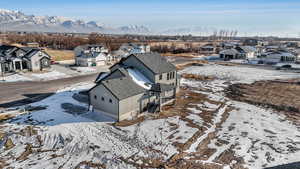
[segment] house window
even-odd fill
[[[109,102],[112,103],[112,99],[109,99]]]
[[[162,80],[162,75],[163,77],[162,73],[160,76],[159,74],[159,80]]]
[[[97,100],[97,96],[95,95],[94,94],[94,99]]]
[[[105,101],[104,97],[101,97],[101,100],[104,101]]]
[[[167,80],[171,79],[170,78],[170,74],[168,72],[167,74]]]

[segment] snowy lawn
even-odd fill
[[[52,80],[61,78],[65,78],[69,76],[65,74],[64,73],[53,70],[53,71],[48,72],[44,73],[33,73],[30,75],[40,80]]]
[[[300,74],[280,71],[274,70],[270,70],[240,66],[225,66],[213,64],[209,64],[211,65],[207,65],[195,67],[190,67],[182,71],[182,73],[189,73],[202,75],[209,76],[213,76],[218,78],[219,79],[229,81],[235,83],[245,83],[249,84],[260,80],[267,80],[284,79],[299,78]]]
[[[78,84],[59,91],[55,95],[31,105],[36,106],[47,106],[47,109],[33,112],[29,114],[21,115],[5,123],[0,126],[4,136],[0,139],[1,151],[0,157],[9,167],[22,168],[32,168],[36,169],[43,168],[92,168],[91,166],[105,166],[105,168],[155,168],[166,165],[179,168],[186,162],[195,163],[195,166],[212,165],[217,169],[223,169],[236,168],[241,165],[250,169],[258,169],[275,165],[299,161],[300,153],[300,131],[298,127],[286,120],[284,116],[272,110],[268,110],[244,103],[231,100],[225,97],[224,90],[230,83],[251,83],[258,80],[265,80],[293,78],[299,76],[298,74],[244,67],[212,65],[206,65],[202,67],[191,67],[180,72],[214,76],[219,79],[208,81],[197,81],[182,79],[181,85],[188,88],[179,96],[182,103],[178,103],[168,111],[180,111],[177,115],[158,118],[153,118],[147,115],[144,120],[125,127],[115,126],[100,113],[85,112],[86,105],[75,100],[71,97],[79,91],[89,89],[93,84]],[[62,103],[67,103],[69,109],[63,108]],[[229,150],[235,152],[232,154],[226,154]],[[9,139],[13,144],[6,145]],[[72,105],[76,109],[72,112]]]
[[[95,68],[89,67],[72,67],[72,69],[74,69],[79,72],[82,73],[95,73],[97,70]]]
[[[4,81],[2,81],[3,79],[1,76],[0,78],[1,80],[0,79],[0,83],[3,82],[12,82],[25,81],[29,81],[33,80],[29,78],[18,74],[12,74],[14,75],[5,76],[4,78]]]
[[[293,78],[299,78],[299,74],[283,72],[275,70],[268,70],[236,66],[206,65],[202,67],[191,67],[182,71],[182,73],[189,73],[207,76],[214,76],[219,78],[215,80],[206,82],[199,82],[183,79],[182,83],[187,86],[198,87],[205,89],[210,89],[210,91],[199,91],[200,93],[205,94],[211,99],[219,100],[226,99],[228,105],[229,105],[235,108],[230,112],[228,117],[219,130],[216,135],[216,139],[213,139],[208,146],[209,148],[216,149],[216,151],[206,162],[218,161],[217,157],[221,155],[226,150],[233,150],[237,156],[242,158],[245,167],[252,169],[257,169],[290,163],[297,162],[299,161],[300,153],[300,126],[296,126],[291,122],[287,121],[284,115],[279,113],[274,110],[268,110],[249,104],[231,100],[225,97],[224,90],[229,83],[252,83],[256,81],[263,80],[288,79]],[[228,142],[228,144],[221,145],[217,144],[217,139],[220,139]],[[233,167],[236,162],[238,161],[234,160],[229,165]],[[204,138],[199,138],[198,142],[200,141]]]

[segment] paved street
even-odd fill
[[[36,82],[36,81],[8,83],[0,83],[0,109],[3,108],[8,108],[8,107],[20,105],[28,103],[35,99],[40,99],[44,97],[46,97],[56,92],[57,90],[70,85],[82,82],[94,81],[98,74],[98,73],[94,74],[80,76],[67,78],[48,81],[44,81]]]

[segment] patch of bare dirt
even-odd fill
[[[32,149],[33,147],[31,144],[27,144],[25,148],[25,150],[20,156],[15,159],[18,161],[23,161],[29,158],[27,157],[34,152],[33,151]]]
[[[235,63],[225,62],[220,62],[222,61],[214,63],[216,64],[224,66],[234,66],[241,65],[239,63]]]
[[[107,168],[106,167],[104,164],[91,162],[92,161],[84,161],[80,162],[77,166],[76,164],[75,169],[81,169],[82,167],[87,168],[103,169]]]
[[[180,64],[177,64],[176,67],[178,70],[181,70],[188,67],[193,66],[203,66],[204,64],[208,64],[208,61],[202,60],[198,60],[194,61],[191,61]]]
[[[205,76],[193,74],[187,74],[185,73],[180,76],[186,79],[189,79],[201,81],[211,81],[215,79],[215,77],[211,76]]]
[[[296,124],[300,124],[300,80],[290,80],[292,81],[286,80],[288,81],[262,81],[256,82],[252,84],[236,84],[230,85],[226,92],[228,97],[235,100],[269,108],[271,108],[284,113],[287,117],[287,119],[292,121],[296,123]]]

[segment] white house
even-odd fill
[[[267,52],[262,54],[261,57],[262,60],[266,63],[273,64],[281,62],[295,62],[296,60],[296,56],[289,52],[281,50],[279,50],[277,51]]]
[[[109,55],[109,50],[103,45],[82,45],[84,46],[79,46],[74,49],[75,57],[75,61],[76,65],[81,66],[100,66],[105,65],[110,61],[111,57],[110,53]]]
[[[121,45],[121,46],[118,50],[114,52],[114,56],[117,58],[123,58],[128,56],[132,54],[136,54],[147,53],[151,52],[151,50],[150,45],[146,44],[138,44],[132,43],[129,43],[125,44]]]
[[[236,47],[236,49],[237,50],[242,54],[240,55],[245,55],[243,56],[247,59],[255,59],[257,56],[257,49],[255,47],[251,46],[240,46]]]

